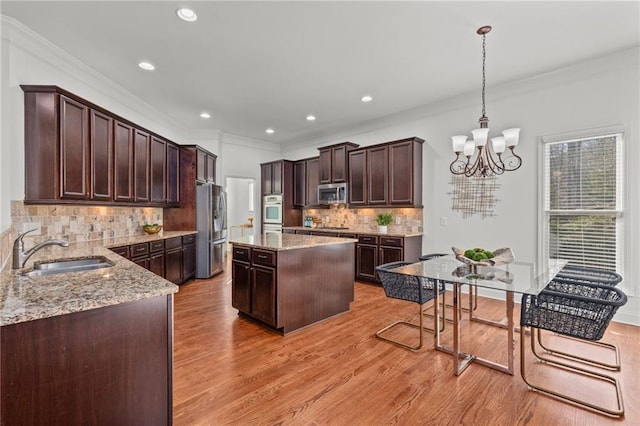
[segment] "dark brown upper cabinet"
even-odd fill
[[[283,172],[284,164],[282,160],[273,162],[261,164],[261,181],[262,195],[283,194]]]
[[[137,202],[150,202],[150,162],[149,158],[150,144],[150,135],[142,130],[135,129],[134,134],[134,200]]]
[[[423,141],[419,139],[415,138],[397,142],[389,145],[389,185],[388,202],[392,205],[414,205],[418,206],[422,205],[422,155]]]
[[[163,214],[163,226],[166,231],[185,230],[192,230],[196,228],[196,185],[207,181],[201,179],[207,175],[207,158],[213,159],[209,168],[215,177],[215,165],[216,155],[197,145],[175,145],[167,143],[167,188],[168,206],[177,208],[165,208]],[[177,155],[178,164],[174,164],[173,157]],[[174,146],[178,148],[177,152],[173,151]],[[177,173],[177,180],[172,176]]]
[[[116,120],[114,124],[114,201],[125,202],[132,202],[134,199],[133,186],[133,164],[134,153],[133,136],[133,128],[126,124]]]
[[[349,153],[349,185],[348,189],[349,204],[356,207],[367,205],[367,149],[360,149]]]
[[[113,163],[114,153],[113,120],[110,116],[94,110],[90,110],[90,126],[91,130],[90,145],[91,152],[90,156],[91,160],[91,199],[108,201],[112,201],[114,168]]]
[[[353,150],[348,154],[349,164],[349,204],[354,207],[375,206],[416,207],[422,207],[422,145],[424,141],[419,138],[408,138]]]
[[[166,200],[169,205],[178,205],[180,199],[179,195],[180,185],[179,160],[179,146],[171,142],[167,142],[166,147]]]
[[[318,202],[319,168],[319,157],[314,157],[297,161],[293,164],[294,178],[293,203],[293,208],[302,208],[316,206]]]
[[[179,165],[178,146],[108,111],[56,86],[40,86],[22,85],[25,102],[25,203],[42,203],[119,204],[165,206],[177,205],[179,201]],[[214,174],[216,166],[209,166]]]
[[[350,142],[346,142],[338,144],[319,148],[319,184],[338,183],[343,183],[348,181],[348,153],[352,150],[358,148],[358,145]]]
[[[88,186],[89,182],[89,157],[90,153],[89,142],[89,107],[64,96],[60,96],[60,156],[61,198],[72,199],[88,199],[90,195]]]
[[[167,145],[165,141],[152,135],[150,145],[150,192],[151,202],[158,203],[162,203],[166,202],[166,157]]]
[[[216,155],[213,154],[199,147],[196,147],[196,181],[203,183],[215,183],[216,177]]]

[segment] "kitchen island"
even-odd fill
[[[232,276],[232,306],[239,310],[239,315],[284,334],[312,324],[348,310],[354,297],[354,279],[355,239],[287,234],[268,234],[242,237],[230,241],[233,247]]]

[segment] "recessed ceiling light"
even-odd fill
[[[369,102],[373,100],[373,97],[369,95],[364,95],[363,97],[362,95],[361,101],[367,103],[365,102]]]
[[[138,64],[139,67],[145,70],[146,70],[150,71],[155,70],[155,66],[152,64],[148,62],[144,62],[144,61]]]
[[[275,130],[271,128],[267,128],[265,131],[266,133],[271,134],[275,133]]]
[[[195,12],[193,10],[186,8],[181,8],[176,11],[177,16],[181,19],[188,22],[193,22],[197,20],[197,16]]]
[[[316,120],[316,117],[313,115],[307,115],[306,120],[308,121],[312,121]]]
[[[209,113],[205,112],[202,112],[200,115],[201,118],[206,119],[210,118],[211,117]]]

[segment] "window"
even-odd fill
[[[570,264],[622,272],[623,246],[623,154],[622,133],[617,133],[576,139],[545,142],[543,147],[544,187],[544,211],[543,258],[568,260]]]

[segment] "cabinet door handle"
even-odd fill
[[[256,256],[260,259],[267,259],[267,256],[265,255],[258,255]]]

